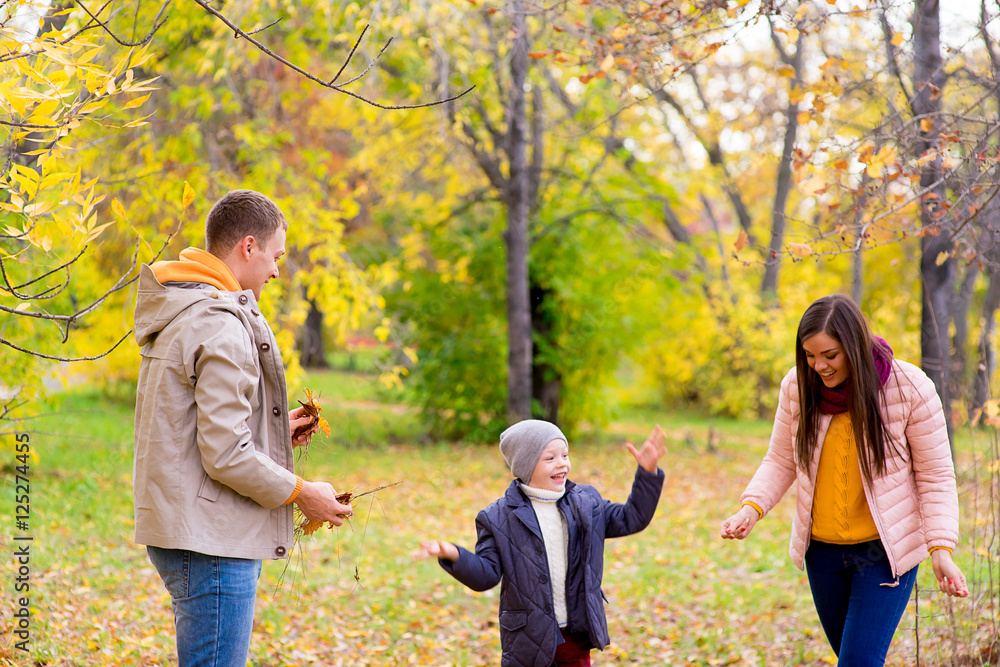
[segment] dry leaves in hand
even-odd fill
[[[331,433],[330,426],[326,419],[320,416],[322,409],[318,402],[309,389],[305,389],[308,401],[304,403],[300,400],[298,401],[304,409],[306,414],[310,419],[308,424],[297,427],[293,435],[293,439],[297,439],[304,434],[312,431],[318,424],[325,435],[329,437]]]
[[[361,493],[356,496],[353,494],[353,490],[337,495],[336,498],[337,502],[344,504],[350,503],[352,499],[375,493],[375,492],[398,485],[402,481],[384,485],[372,490]],[[321,528],[325,522],[305,519],[300,526],[304,535],[311,535]],[[336,526],[330,521],[328,528],[332,530]],[[339,515],[349,520],[350,515]]]

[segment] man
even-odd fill
[[[262,558],[285,559],[293,545],[293,501],[308,519],[341,525],[352,507],[337,502],[331,484],[305,481],[293,473],[292,447],[307,443],[313,432],[291,441],[296,427],[309,423],[301,407],[289,414],[282,362],[273,333],[257,305],[264,285],[279,275],[278,260],[284,254],[287,223],[278,207],[263,194],[236,189],[215,203],[206,220],[207,251],[188,247],[179,259],[141,267],[135,318],[136,337],[142,355],[137,393],[134,474],[135,542],[144,545],[172,598],[179,665],[246,666]]]

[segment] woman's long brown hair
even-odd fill
[[[870,486],[873,478],[884,474],[891,439],[881,410],[883,386],[874,363],[872,351],[873,345],[882,345],[874,337],[862,312],[850,298],[842,295],[831,295],[816,300],[804,313],[799,324],[796,340],[796,361],[800,407],[800,416],[797,429],[796,453],[799,467],[807,471],[817,444],[822,381],[818,373],[809,366],[802,342],[817,334],[825,333],[840,343],[849,365],[848,411],[853,429],[862,474]]]

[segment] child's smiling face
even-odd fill
[[[534,488],[556,491],[563,491],[571,467],[568,444],[561,439],[553,439],[544,448],[530,478],[528,485]]]

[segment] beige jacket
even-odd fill
[[[231,293],[203,283],[159,283],[149,266],[141,267],[135,318],[136,342],[142,347],[135,419],[134,502],[136,543],[166,548],[185,549],[211,555],[254,559],[285,558],[293,545],[293,506],[284,504],[296,488],[283,366],[275,339],[250,290]]]
[[[947,431],[941,404],[932,381],[918,368],[910,363],[894,360],[892,372],[884,388],[883,411],[892,440],[898,450],[889,458],[885,475],[864,486],[866,496],[895,577],[908,571],[927,558],[929,548],[937,546],[954,548],[958,538],[958,499]],[[790,556],[797,567],[802,568],[811,533],[813,491],[819,457],[832,416],[820,415],[818,442],[807,474],[796,465],[794,452],[799,409],[796,369],[792,368],[782,381],[774,426],[767,454],[741,497],[741,502],[753,502],[766,514],[775,506],[793,482],[797,481],[797,502],[789,550]]]

